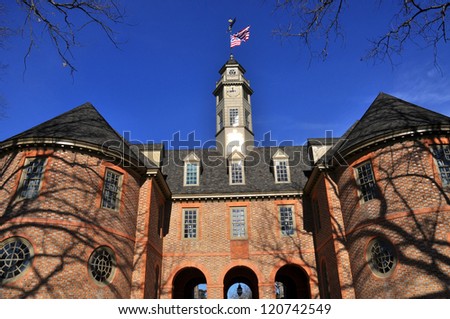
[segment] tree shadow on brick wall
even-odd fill
[[[263,231],[257,232],[253,231],[250,241],[250,246],[252,250],[263,252],[272,259],[262,259],[262,264],[277,271],[275,278],[274,287],[278,299],[279,296],[277,285],[279,285],[278,280],[296,282],[297,286],[298,293],[284,298],[319,298],[318,292],[317,268],[315,258],[312,232],[308,228],[307,221],[305,225],[303,213],[294,210],[295,221],[292,227],[286,227],[292,230],[282,233],[282,227],[277,206],[266,205],[258,216],[259,223],[263,225]],[[282,268],[292,266],[284,274]]]
[[[377,284],[376,289],[383,292],[379,296],[386,298],[410,297],[417,298],[450,298],[450,244],[447,237],[450,232],[448,214],[450,202],[448,188],[443,187],[434,161],[435,155],[428,144],[419,140],[405,140],[386,143],[383,147],[375,151],[375,155],[371,160],[374,169],[376,182],[376,198],[364,203],[359,200],[354,200],[351,206],[341,200],[345,217],[343,226],[334,216],[330,216],[333,225],[338,225],[332,229],[334,237],[350,252],[350,256],[358,257],[359,261],[351,260],[352,268],[353,284],[364,290],[364,297],[369,299],[375,288],[363,283],[373,281],[373,274],[370,269],[366,251],[369,240],[375,238],[385,238],[393,243],[397,254],[398,264],[392,276],[382,280],[383,284]],[[338,197],[347,190],[356,190],[358,187],[354,179],[350,178],[338,188],[339,180],[346,168],[342,168],[329,172],[328,179],[333,187],[334,194]],[[446,140],[435,140],[435,144],[449,144]]]
[[[56,152],[49,156],[40,192],[36,199],[18,199],[17,184],[24,167],[14,164],[17,152],[6,154],[0,162],[0,196],[3,200],[0,213],[0,240],[16,236],[25,238],[33,245],[34,256],[30,267],[17,279],[0,284],[0,296],[4,298],[129,298],[130,288],[124,290],[122,286],[131,287],[131,280],[133,261],[134,241],[134,235],[129,233],[136,221],[126,221],[131,223],[120,228],[121,213],[103,210],[96,206],[96,199],[100,197],[103,177],[99,175],[101,158],[84,154],[79,151],[66,156],[59,156]],[[99,285],[89,276],[88,261],[91,252],[96,248],[104,245],[109,246],[114,252],[117,264],[112,283],[107,285]],[[132,198],[128,198],[126,192],[121,201],[121,205],[137,205]],[[90,293],[91,289],[97,290],[95,294]],[[120,278],[120,283],[114,280]],[[79,161],[84,158],[84,162]],[[124,236],[128,232],[129,236]]]

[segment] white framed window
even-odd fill
[[[234,239],[247,239],[247,225],[246,208],[244,207],[232,207],[230,211],[231,229],[231,238]]]
[[[189,162],[185,163],[185,185],[188,186],[195,186],[199,185],[199,163],[194,163]]]
[[[183,238],[186,239],[193,239],[197,238],[197,228],[198,214],[198,210],[194,208],[190,208],[188,209],[184,209],[182,210],[183,216]]]
[[[230,108],[229,111],[229,118],[230,126],[238,126],[239,124],[239,112],[238,108]]]
[[[23,169],[21,179],[18,190],[18,197],[21,198],[32,199],[37,197],[39,193],[41,187],[46,161],[46,157],[35,157],[33,158],[26,158]]]
[[[357,179],[357,183],[359,186],[361,201],[366,202],[372,199],[376,198],[376,193],[377,193],[375,180],[371,162],[365,162],[355,168],[356,172]]]
[[[290,182],[289,165],[288,160],[277,160],[273,163],[275,163],[275,174],[276,182],[279,183],[288,183]]]
[[[199,184],[200,166],[200,158],[193,152],[189,153],[184,159],[184,186],[198,186]]]
[[[433,158],[434,156],[439,172],[439,173],[443,186],[449,186],[450,184],[450,145],[433,145],[432,150]]]
[[[291,205],[280,205],[279,208],[280,228],[282,236],[290,236],[294,234],[295,230],[294,215],[293,206]]]
[[[122,181],[123,175],[115,171],[108,169],[106,169],[105,173],[103,189],[101,207],[113,210],[119,210],[121,193]]]
[[[244,169],[244,165],[242,160],[238,160],[236,161],[232,161],[230,164],[230,184],[244,184],[245,182]]]
[[[272,158],[273,162],[273,167],[274,171],[275,183],[290,183],[290,174],[289,161],[289,157],[282,149],[278,149],[276,153],[274,154]]]

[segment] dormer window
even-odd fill
[[[244,163],[244,155],[239,152],[235,151],[230,155],[229,162],[229,168],[230,184],[245,184]]]
[[[275,182],[278,183],[289,183],[290,181],[289,161],[289,157],[288,156],[285,152],[280,149],[275,153],[275,154],[272,159],[273,159],[274,171]]]
[[[231,165],[231,184],[243,184],[243,166],[242,161],[238,161],[236,162],[232,162]]]
[[[194,153],[190,153],[184,160],[184,186],[198,186],[199,184],[200,166],[200,160],[196,154]]]

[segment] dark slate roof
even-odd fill
[[[261,147],[256,148],[249,153],[245,161],[245,185],[230,185],[226,159],[215,150],[209,149],[187,150],[171,150],[167,151],[167,155],[163,161],[163,172],[166,176],[166,180],[173,194],[178,195],[191,195],[224,194],[237,195],[241,193],[276,193],[301,191],[306,183],[307,179],[304,172],[310,170],[307,147],[301,146],[287,146],[283,147]],[[290,173],[291,183],[275,183],[271,159],[279,148],[283,150],[289,157],[290,163]],[[200,186],[183,186],[184,180],[184,164],[183,159],[193,151],[201,160]]]
[[[164,149],[164,144],[162,143],[148,143],[144,144],[138,143],[132,143],[132,146],[136,146],[139,150],[144,151],[163,151]]]
[[[338,140],[338,138],[308,138],[307,140],[309,145],[316,146],[328,146],[336,144]]]
[[[380,93],[371,105],[366,112],[349,133],[347,137],[348,140],[343,147],[343,149],[350,149],[366,142],[386,135],[390,135],[407,130],[432,129],[439,129],[450,126],[450,118],[446,116],[432,111],[400,99],[385,93]]]
[[[63,139],[88,143],[102,148],[111,150],[115,153],[119,152],[123,152],[125,156],[136,161],[141,165],[148,167],[156,167],[154,164],[144,158],[140,153],[137,148],[131,148],[129,144],[116,132],[96,109],[91,103],[85,103],[47,121],[8,139],[1,143],[13,142],[25,139]]]

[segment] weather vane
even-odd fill
[[[227,21],[229,22],[228,31],[231,35],[232,29],[232,28],[235,22],[236,22],[236,18],[232,19],[231,18]]]

